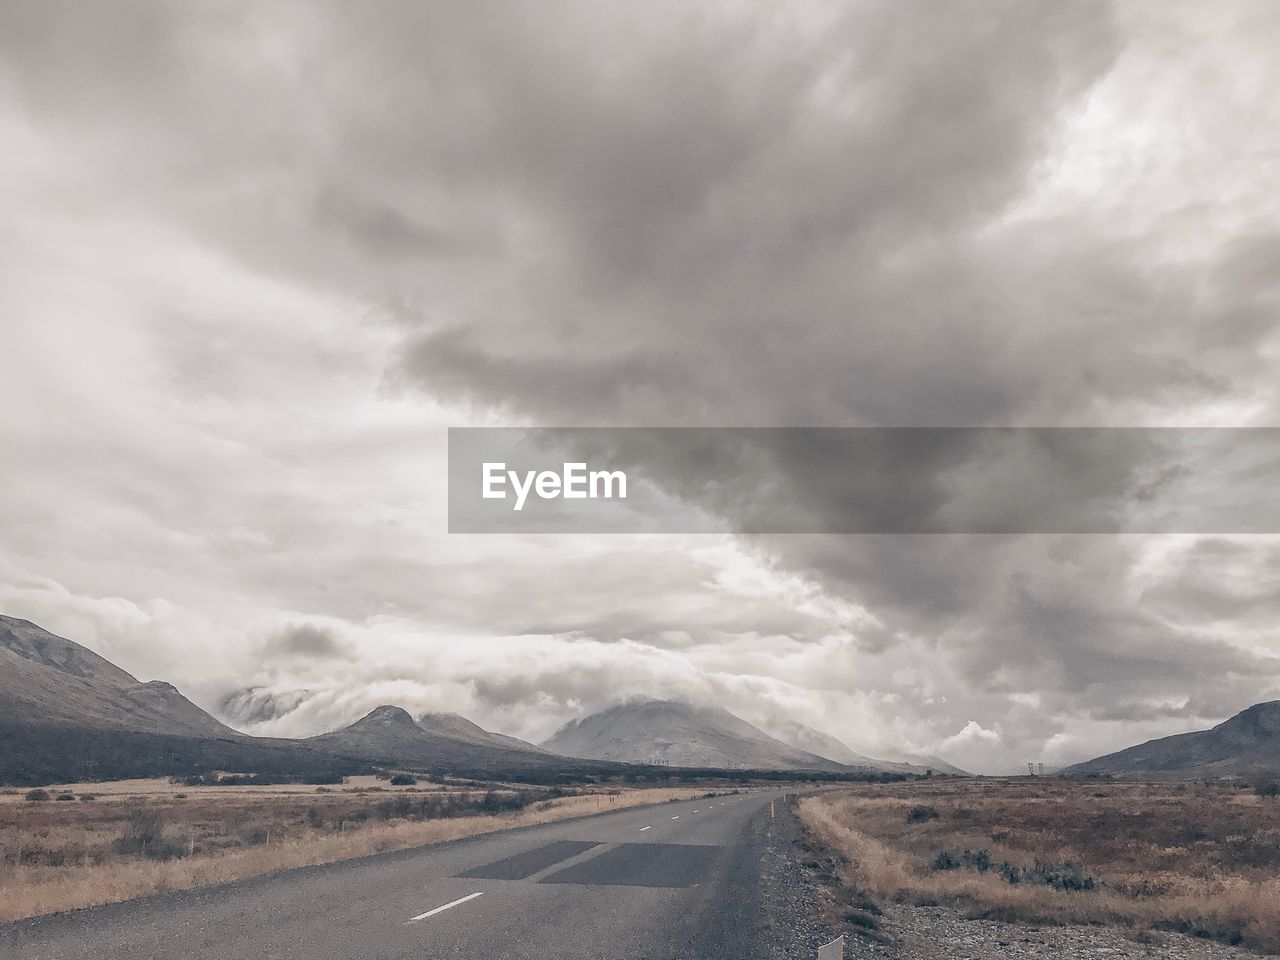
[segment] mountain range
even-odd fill
[[[486,730],[458,714],[430,712],[415,718],[400,707],[383,704],[346,727],[302,739],[250,736],[213,717],[163,680],[141,681],[91,650],[21,619],[0,615],[0,783],[41,783],[67,780],[169,775],[224,770],[297,777],[327,777],[386,768],[449,772],[457,775],[541,779],[590,773],[615,774],[633,765],[731,770],[804,771],[826,774],[966,774],[936,757],[908,757],[890,761],[859,755],[836,737],[791,720],[775,721],[768,732],[721,708],[668,700],[639,700],[616,704],[566,724],[541,746]],[[1064,769],[1065,776],[1103,775],[1159,778],[1280,777],[1280,700],[1256,704],[1211,729],[1158,739]],[[251,689],[222,701],[234,722],[260,722],[295,708],[311,691],[277,694]]]
[[[383,704],[346,727],[302,739],[251,736],[219,721],[164,681],[141,681],[92,651],[24,620],[0,615],[0,783],[35,783],[134,776],[180,775],[221,770],[295,777],[330,777],[385,768],[449,772],[460,775],[537,779],[594,772],[616,774],[630,765],[772,771],[796,770],[838,775],[943,772],[944,765],[880,761],[857,754],[837,739],[796,722],[780,725],[776,737],[723,709],[668,700],[635,701],[616,705],[567,724],[542,746],[488,731],[458,714],[431,712],[415,718],[400,707]],[[251,689],[223,700],[231,715],[259,722],[295,708],[308,691],[279,695]]]

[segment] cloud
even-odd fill
[[[275,658],[342,659],[351,660],[357,655],[350,644],[341,640],[330,630],[323,627],[304,623],[287,626],[267,638],[263,645],[264,656]]]
[[[458,538],[444,534],[444,426],[472,423],[695,425],[1269,425],[1277,422],[1275,220],[1275,6],[1126,3],[890,3],[615,7],[571,2],[550,19],[539,4],[163,4],[137,1],[96,12],[73,3],[11,4],[0,11],[0,300],[7,363],[0,394],[0,514],[5,609],[86,641],[142,676],[165,675],[209,705],[252,686],[289,705],[277,729],[312,733],[397,697],[413,709],[456,709],[530,738],[613,695],[677,695],[716,700],[758,722],[788,715],[863,750],[915,749],[981,769],[1010,769],[1043,753],[1061,761],[1214,720],[1275,691],[1276,539],[1029,536]],[[821,450],[787,450],[787,490],[819,523],[842,508],[842,485],[821,481]],[[1025,497],[1034,469],[966,478],[973,509],[1002,509]],[[711,512],[735,505],[700,496],[674,462],[662,482]],[[888,475],[925,510],[935,501],[926,476]]]

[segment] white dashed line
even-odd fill
[[[670,818],[673,820],[679,819],[679,815],[675,815]]]
[[[643,832],[651,829],[651,826],[647,826],[640,828],[640,832]]]
[[[450,909],[480,896],[484,894],[482,890],[468,895],[414,917],[412,917],[410,922],[421,920]]]

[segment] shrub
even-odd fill
[[[937,818],[939,814],[935,807],[927,805],[916,805],[909,810],[906,816],[906,820],[911,823],[926,822]]]
[[[75,795],[70,793],[64,793],[56,796],[54,800],[63,802],[68,801],[75,801]]]
[[[126,815],[124,829],[114,844],[116,851],[122,854],[135,855],[145,858],[166,860],[182,854],[183,848],[181,844],[168,842],[164,836],[164,821],[160,814],[142,801],[131,803]]]
[[[26,800],[33,802],[47,801],[50,797],[48,791],[37,788],[27,792],[25,796]]]
[[[879,929],[881,925],[877,917],[866,911],[858,909],[851,909],[844,913],[844,920],[854,926],[866,929],[875,930]]]
[[[961,853],[954,853],[950,851],[943,850],[935,857],[934,870],[950,870],[962,868],[971,869],[984,874],[991,868],[992,864],[989,852],[985,849],[974,851],[966,849]]]
[[[980,873],[986,873],[993,870],[1011,885],[1026,884],[1049,886],[1061,891],[1084,891],[1096,889],[1097,881],[1074,863],[1058,864],[1036,860],[1032,867],[1021,867],[1006,861],[995,864],[986,848],[975,851],[966,849],[959,853],[943,850],[936,855],[933,866],[936,871],[954,870],[964,868]]]
[[[414,785],[418,782],[416,778],[407,774],[395,774],[389,778],[390,784],[396,786],[405,786]]]
[[[1036,861],[1034,867],[1023,872],[1023,881],[1033,883],[1041,883],[1062,891],[1086,891],[1095,889],[1096,883],[1094,877],[1083,872],[1077,865],[1070,863],[1061,864],[1043,863]]]
[[[1274,782],[1257,785],[1256,792],[1259,797],[1268,798],[1274,798],[1280,795],[1280,783]]]

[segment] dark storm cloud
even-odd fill
[[[499,113],[495,135],[470,145],[480,167],[540,219],[559,282],[549,289],[534,284],[521,311],[467,320],[466,328],[425,332],[406,353],[405,370],[422,381],[484,390],[490,400],[558,422],[724,422],[725,410],[752,423],[912,421],[931,414],[938,423],[1008,419],[1016,396],[1034,385],[1003,376],[999,330],[1019,308],[986,287],[1020,265],[968,234],[1020,194],[1057,112],[1104,70],[1117,43],[1102,5],[919,6],[859,6],[808,46],[782,50],[702,28],[677,41],[696,56],[639,46],[635,65],[601,81],[591,56],[547,62],[538,43],[481,78],[476,96]],[[504,73],[517,70],[525,83],[508,82]]]
[[[307,660],[340,659],[352,659],[357,655],[350,643],[340,638],[329,628],[303,623],[286,626],[266,639],[263,644],[263,657],[272,660],[302,659]]]

